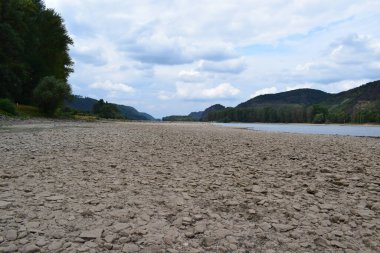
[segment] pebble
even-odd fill
[[[29,245],[24,246],[21,250],[22,253],[32,253],[39,252],[42,250],[39,247],[33,244],[29,244]]]
[[[61,241],[55,241],[51,243],[48,247],[48,248],[50,251],[54,251],[59,249],[63,246],[63,242]]]
[[[136,244],[128,243],[129,244],[125,244],[122,249],[122,252],[128,253],[132,253],[140,251],[139,250],[139,248]]]
[[[5,209],[9,208],[12,204],[11,202],[4,201],[0,200],[0,209]]]
[[[12,229],[10,230],[8,230],[5,235],[5,238],[9,241],[13,241],[17,239],[17,231]]]
[[[82,232],[79,237],[83,239],[92,239],[101,238],[103,231],[103,229],[99,229],[101,228],[97,229],[96,229],[85,231]]]

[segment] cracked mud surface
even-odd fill
[[[122,123],[114,122],[102,123],[48,122],[18,123],[0,127],[0,252],[269,252],[380,252],[380,222],[380,139],[368,138],[268,133],[219,127],[207,124]]]

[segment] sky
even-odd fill
[[[74,94],[101,99],[110,102],[132,106],[157,118],[169,115],[186,115],[193,111],[199,111],[217,103],[227,106],[234,106],[260,94],[276,93],[301,88],[312,88],[334,93],[346,90],[380,78],[380,0],[233,0],[205,0],[201,1],[179,0],[79,0],[45,0],[47,8],[53,8],[63,17],[67,29],[74,42],[70,54],[74,62],[74,70],[69,79]]]

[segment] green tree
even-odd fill
[[[43,78],[35,89],[33,93],[35,102],[42,112],[46,113],[47,115],[52,116],[58,108],[63,105],[65,99],[69,99],[71,96],[71,87],[63,80],[57,79],[53,76],[49,76]]]
[[[117,119],[124,118],[115,104],[113,104],[106,102],[102,99],[101,99],[96,103],[95,103],[92,110],[94,114],[95,114],[102,118],[115,119]]]
[[[7,97],[15,101],[27,104],[31,104],[33,100],[32,94],[38,83],[44,76],[52,76],[67,81],[69,75],[72,71],[73,64],[69,55],[69,47],[74,41],[69,37],[62,18],[52,9],[47,9],[42,0],[0,0],[0,7],[0,97]]]

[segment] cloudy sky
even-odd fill
[[[75,64],[75,71],[69,80],[75,94],[97,98],[103,98],[108,101],[133,106],[158,118],[174,114],[185,114],[203,109],[215,103],[220,103],[226,106],[234,106],[259,94],[279,92],[304,87],[319,89],[329,92],[339,92],[380,78],[380,0],[374,0],[228,0],[220,1],[160,0],[45,0],[47,8],[53,8],[62,15],[69,33],[75,42],[70,52]]]

